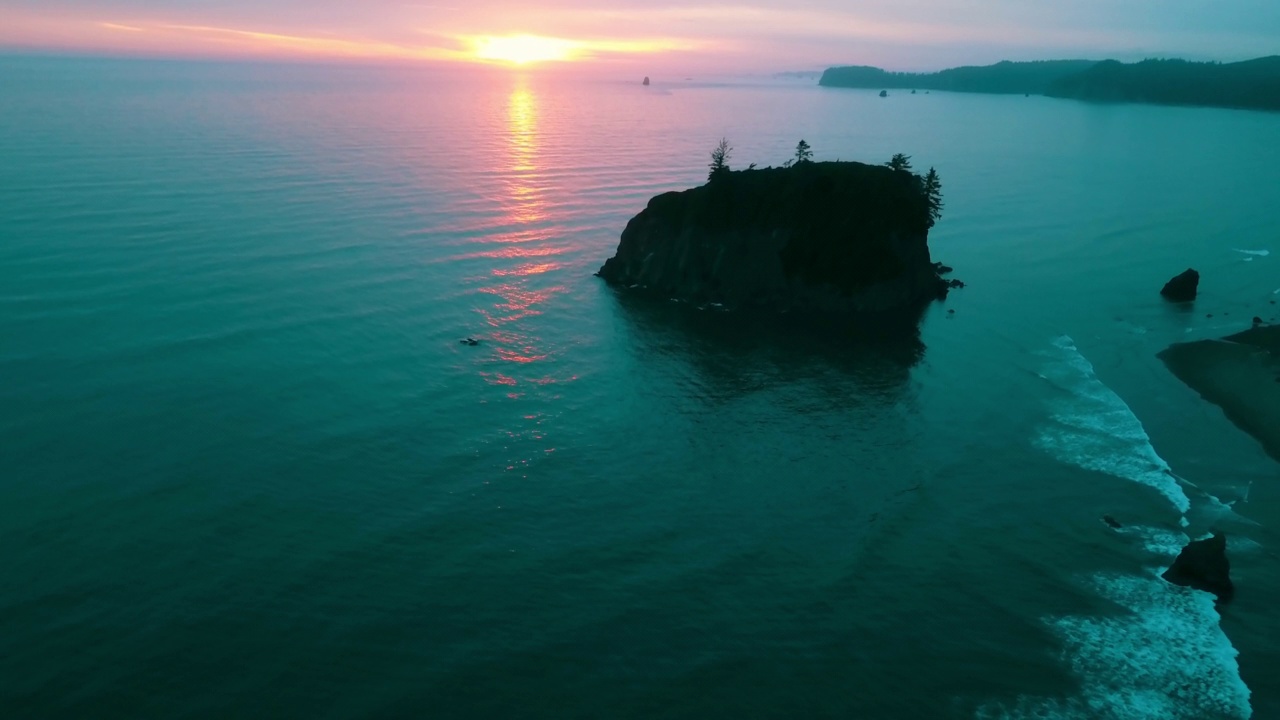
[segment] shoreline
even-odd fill
[[[1240,429],[1260,442],[1268,454],[1280,462],[1280,326],[1263,325],[1219,339],[1174,344],[1157,355],[1176,377],[1206,400],[1222,409],[1227,418]]]

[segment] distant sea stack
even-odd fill
[[[651,82],[649,77],[647,75],[643,80],[642,85],[645,86],[650,86]]]
[[[947,293],[948,286],[931,259],[927,239],[935,216],[921,178],[911,172],[853,162],[803,162],[788,168],[772,168],[720,173],[702,187],[655,196],[626,226],[615,256],[607,261],[597,274],[612,285],[694,303],[718,303],[730,309],[753,308],[770,311],[803,310],[868,313],[916,310]]]

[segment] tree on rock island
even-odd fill
[[[710,171],[708,177],[708,181],[713,180],[722,175],[731,171],[728,162],[732,149],[726,139],[724,137],[711,153],[711,157],[712,161],[709,165]]]
[[[795,164],[800,164],[808,162],[812,162],[813,154],[810,146],[805,140],[801,139],[796,148],[796,153],[794,159]]]
[[[893,155],[891,160],[885,163],[886,166],[896,171],[904,171],[909,172],[913,169],[910,163],[910,156],[900,153]]]
[[[929,228],[941,217],[941,211],[943,207],[941,189],[941,183],[938,174],[932,166],[923,181],[923,188],[928,202],[929,222]]]

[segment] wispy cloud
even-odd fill
[[[122,24],[109,22],[100,22],[99,25],[104,28],[111,30],[118,31],[139,33],[145,31],[144,28]]]

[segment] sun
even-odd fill
[[[487,36],[474,39],[474,55],[478,60],[504,62],[518,65],[548,61],[565,61],[574,59],[580,50],[579,44],[569,40],[528,35],[503,36]]]

